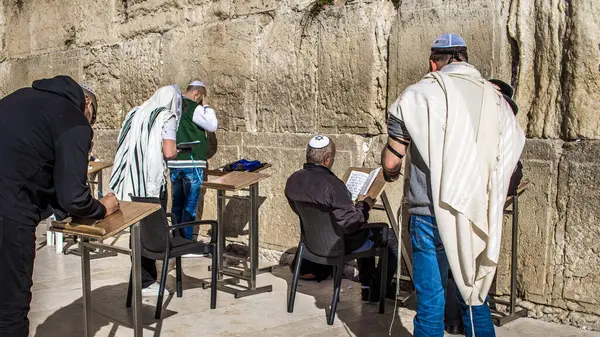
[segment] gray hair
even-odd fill
[[[332,140],[328,145],[323,148],[318,148],[318,149],[307,146],[306,155],[306,159],[307,163],[316,164],[323,164],[326,154],[332,154],[335,150],[335,146]]]

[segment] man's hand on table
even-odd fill
[[[372,208],[376,201],[376,200],[369,196],[361,195],[358,198],[358,202],[363,201],[369,205],[369,208]]]
[[[100,202],[104,205],[106,209],[106,213],[105,216],[108,216],[118,211],[120,207],[119,202],[116,197],[114,193],[109,193],[101,199],[100,198]]]

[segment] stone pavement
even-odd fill
[[[210,276],[207,270],[209,260],[205,258],[183,259],[184,278],[183,283],[184,291],[182,299],[172,295],[165,300],[166,306],[163,310],[163,320],[154,321],[155,298],[144,298],[144,336],[164,337],[187,336],[241,336],[252,337],[297,336],[331,337],[338,336],[386,336],[392,318],[393,302],[389,300],[385,315],[379,315],[375,304],[365,304],[360,301],[359,288],[356,283],[344,279],[341,298],[334,327],[326,325],[325,309],[330,304],[332,289],[331,281],[318,284],[313,282],[300,282],[294,314],[286,313],[286,295],[291,276],[288,268],[276,267],[272,274],[264,274],[259,277],[259,285],[272,284],[274,289],[272,293],[253,296],[235,300],[233,296],[222,292],[218,293],[217,309],[209,310],[209,290],[202,289],[200,279]],[[83,336],[83,322],[80,258],[73,255],[54,254],[54,247],[46,247],[40,242],[35,263],[33,296],[29,318],[31,322],[31,337],[78,337]],[[127,255],[92,260],[93,325],[96,336],[134,336],[131,327],[131,311],[125,308],[129,263]],[[530,319],[522,319],[497,329],[498,337],[536,336],[545,337],[600,337],[600,332],[591,332]],[[401,307],[397,312],[392,336],[412,336],[412,321],[414,311]],[[167,286],[173,292],[175,281],[172,267]],[[117,244],[126,246],[126,234]]]

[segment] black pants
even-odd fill
[[[387,278],[386,284],[390,285],[393,278],[396,272],[398,259],[398,240],[392,229],[388,229],[388,233],[387,238],[382,238],[382,229],[371,229],[368,238],[365,244],[370,246],[369,240],[373,243],[373,247],[381,247],[386,241],[388,245]],[[375,267],[375,257],[357,259],[359,274],[359,280],[362,286],[373,286],[378,288],[380,283],[380,275],[381,262]],[[358,251],[363,250],[359,248]]]
[[[22,224],[0,216],[0,337],[27,337],[29,333],[29,326],[28,313],[30,309],[32,280],[35,252],[35,237],[36,223]]]

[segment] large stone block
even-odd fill
[[[565,300],[578,303],[578,311],[585,311],[589,313],[600,313],[600,299],[597,295],[600,291],[600,227],[597,222],[600,217],[600,192],[596,187],[600,179],[600,165],[596,159],[600,156],[600,142],[594,141],[586,141],[565,144],[565,155],[560,165],[558,206],[564,217],[562,233],[564,242],[563,273],[562,295]]]
[[[138,37],[142,37],[148,34],[164,33],[175,27],[181,25],[185,19],[185,13],[183,9],[185,4],[184,0],[137,0],[124,2],[126,5],[120,6],[122,23],[120,30],[122,36],[127,39]]]
[[[133,107],[140,105],[149,98],[156,89],[164,85],[168,85],[163,76],[164,62],[164,54],[163,43],[160,37],[156,36],[152,36],[146,38],[129,41],[122,44],[122,59],[120,72],[121,76],[121,84],[122,105],[126,114]]]
[[[56,52],[48,54],[36,55],[11,61],[10,78],[8,85],[8,91],[11,92],[22,87],[30,86],[34,80],[53,77],[59,75],[66,75],[70,76],[76,81],[82,80],[82,59],[80,50],[70,50],[72,51]]]
[[[256,131],[257,117],[256,111],[257,99],[257,82],[256,78],[258,63],[258,53],[263,27],[271,21],[260,16],[250,17],[193,27],[188,32],[175,32],[166,36],[166,44],[165,48],[168,52],[168,73],[167,77],[174,81],[187,84],[191,80],[199,77],[208,84],[207,103],[214,107],[220,118],[220,128],[229,131]]]
[[[77,45],[93,45],[105,43],[113,43],[117,41],[119,28],[118,15],[119,8],[117,2],[122,4],[122,0],[94,0],[96,1],[79,2],[78,15],[80,19],[80,25],[77,31]]]
[[[396,19],[391,29],[389,48],[389,93],[388,105],[392,103],[408,86],[420,80],[428,72],[430,48],[436,37],[443,33],[452,32],[460,34],[466,40],[469,50],[469,61],[481,71],[484,77],[496,76],[498,65],[493,66],[493,59],[499,59],[502,51],[501,36],[504,32],[498,24],[499,19],[495,6],[497,1],[489,0],[458,0],[454,1],[432,0],[423,1],[419,0],[401,1]]]
[[[19,57],[47,50],[62,50],[68,48],[76,43],[79,26],[79,7],[76,2],[69,0],[23,1],[4,0],[4,7],[6,22],[6,47],[10,57]]]
[[[122,49],[120,45],[116,44],[86,50],[83,62],[83,70],[84,82],[91,86],[97,94],[98,102],[98,112],[97,123],[94,128],[101,129],[111,129],[116,130],[120,129],[124,115],[121,96],[121,63]]]
[[[387,29],[396,13],[391,2],[379,2],[368,4],[364,3],[342,6],[330,6],[312,23],[319,28],[318,59],[318,96],[319,130],[324,132],[364,134],[379,134],[384,132],[386,80],[386,57]]]
[[[518,273],[517,277],[519,289],[524,298],[541,303],[551,304],[555,270],[554,249],[555,225],[558,219],[556,208],[558,169],[560,159],[562,142],[547,140],[528,140],[522,156],[524,178],[530,181],[529,189],[519,198],[518,239]],[[510,289],[510,267],[512,232],[512,217],[506,216],[502,240],[502,249],[497,279],[498,293],[507,293]]]
[[[273,22],[265,32],[260,53],[258,76],[258,130],[269,132],[290,132],[311,133],[318,130],[319,112],[317,100],[319,94],[318,81],[318,29],[310,29],[309,34],[303,38],[300,24],[301,14],[276,16]]]
[[[597,113],[600,108],[600,101],[597,95],[600,90],[600,67],[599,63],[600,51],[600,2],[593,0],[568,2],[564,10],[568,14],[566,32],[569,40],[565,42],[565,52],[562,64],[565,73],[561,81],[563,87],[564,115],[563,132],[562,137],[568,139],[575,139],[581,136],[596,139],[600,138],[600,118]]]
[[[598,130],[599,119],[595,113],[600,105],[593,93],[598,91],[600,83],[600,75],[598,67],[598,53],[600,4],[594,0],[571,2],[538,0],[534,1],[521,0],[511,2],[508,29],[511,37],[517,80],[517,102],[528,115],[522,114],[521,121],[529,118],[527,131],[529,136],[574,139],[580,135],[590,138],[598,138],[600,134]],[[541,25],[549,29],[540,29]]]

